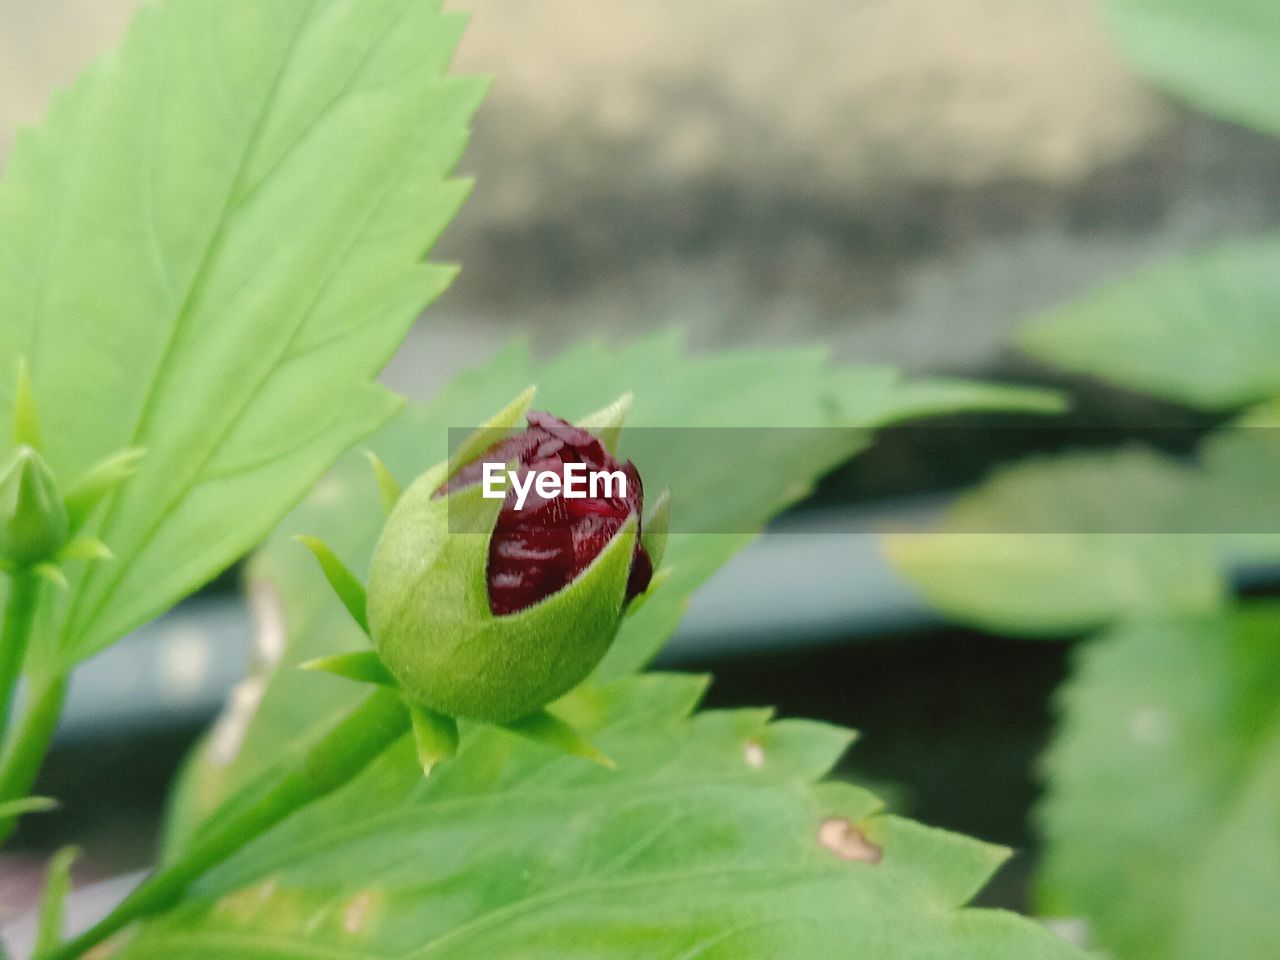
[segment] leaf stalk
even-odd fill
[[[410,717],[398,692],[380,688],[344,717],[283,774],[271,770],[227,802],[228,816],[206,826],[180,856],[148,877],[106,917],[85,932],[62,945],[38,955],[35,960],[73,960],[138,919],[173,906],[195,880],[295,812],[351,781],[387,748],[410,730]]]

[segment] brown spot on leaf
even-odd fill
[[[853,862],[859,862],[873,865],[881,863],[883,857],[883,848],[868,839],[864,832],[845,817],[828,817],[823,820],[818,829],[818,840],[821,845],[842,859]]]
[[[765,763],[765,755],[763,747],[758,741],[751,740],[746,743],[744,750],[744,758],[748,766],[754,769],[762,769]]]

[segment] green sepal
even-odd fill
[[[78,847],[68,846],[57,851],[50,860],[46,872],[46,882],[39,909],[36,940],[33,950],[33,956],[39,956],[59,946],[63,940],[65,903],[72,886],[71,869],[82,853]]]
[[[672,573],[672,567],[661,567],[654,573],[647,588],[640,594],[632,599],[624,611],[624,617],[629,617],[641,609],[652,595],[668,581]]]
[[[642,544],[650,559],[653,569],[657,570],[660,566],[666,549],[670,516],[670,492],[665,488],[654,503],[648,515],[644,520],[641,538]]]
[[[310,671],[326,672],[353,681],[386,686],[397,686],[395,679],[387,669],[379,655],[373,651],[363,651],[316,658],[300,664],[299,669]]]
[[[489,448],[507,436],[529,410],[537,387],[531,385],[465,440],[449,459],[446,473],[436,486],[445,482],[464,466],[477,459]]]
[[[52,559],[65,544],[69,536],[68,512],[51,469],[37,450],[28,444],[17,448],[0,474],[0,555],[19,567],[32,566]]]
[[[559,752],[588,760],[611,770],[617,769],[617,764],[570,724],[545,709],[500,726],[512,733],[552,748]]]
[[[618,628],[636,534],[637,518],[631,517],[595,559],[573,582],[535,605],[512,615],[496,616],[490,611],[486,575],[490,537],[503,501],[483,498],[482,484],[472,485],[440,498],[433,494],[444,481],[446,466],[431,469],[408,488],[386,526],[375,553],[369,581],[369,617],[372,636],[387,667],[413,699],[447,715],[501,724],[526,716],[565,694],[589,674],[608,651]]]
[[[622,431],[633,401],[633,395],[628,391],[607,406],[579,420],[576,425],[596,435],[611,454],[616,455]]]
[[[43,562],[36,565],[32,568],[34,573],[60,590],[65,591],[69,589],[69,584],[61,569],[53,562]]]
[[[60,563],[70,561],[108,561],[114,559],[114,555],[107,545],[97,538],[74,538],[65,545],[58,553],[55,559]]]
[[[88,469],[80,479],[71,485],[66,497],[66,504],[69,520],[69,533],[74,534],[83,526],[94,509],[125,480],[135,473],[147,452],[141,448],[126,448],[99,461]]]
[[[369,630],[367,615],[367,601],[365,588],[346,566],[333,552],[323,540],[314,536],[298,535],[294,539],[309,549],[318,561],[328,582],[353,619],[368,636]]]
[[[15,446],[27,446],[37,449],[41,447],[39,421],[33,387],[26,358],[18,357],[12,435]]]
[[[29,796],[0,803],[0,822],[32,813],[43,813],[52,812],[60,808],[60,802],[53,798],[40,796]]]
[[[371,465],[375,478],[385,516],[390,516],[402,493],[402,489],[399,483],[389,469],[377,454],[371,450],[364,450],[365,454]]]
[[[425,776],[429,776],[435,765],[456,755],[459,741],[459,734],[456,720],[406,698],[406,704],[410,714],[418,757]]]

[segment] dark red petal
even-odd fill
[[[630,461],[620,465],[595,435],[544,412],[529,411],[527,431],[501,440],[463,468],[436,492],[438,496],[481,482],[484,462],[519,463],[522,483],[526,473],[551,472],[563,477],[565,463],[585,463],[589,470],[622,471],[627,478],[627,496],[607,498],[543,498],[531,487],[522,510],[515,510],[515,491],[508,492],[491,537],[487,575],[490,607],[495,616],[520,612],[560,590],[588,567],[617,533],[629,515],[642,516],[643,490],[639,473]],[[637,536],[626,592],[627,601],[647,589],[653,575],[651,560]]]

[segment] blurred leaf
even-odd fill
[[[55,853],[47,866],[45,885],[38,914],[37,935],[32,955],[38,955],[57,946],[62,941],[66,900],[71,892],[72,882],[72,868],[81,855],[81,851],[75,847],[64,847]]]
[[[1219,537],[1222,551],[1238,562],[1272,564],[1280,562],[1280,421],[1275,419],[1275,404],[1246,413],[1235,423],[1210,435],[1202,444],[1199,452],[1202,476],[1196,491],[1196,509],[1208,512],[1207,527],[1221,532]]]
[[[1019,343],[1030,354],[1073,371],[1090,374],[1123,386],[1210,411],[1229,409],[1280,396],[1280,237],[1229,245],[1213,252],[1162,263],[1120,279],[1024,327]],[[1274,90],[1266,94],[1271,103],[1280,104]],[[1272,0],[1264,1],[1273,12],[1277,9]],[[1273,56],[1280,66],[1279,46]]]
[[[487,365],[458,378],[432,403],[410,407],[370,443],[394,475],[406,483],[448,455],[448,429],[474,427],[505,405],[520,385],[538,383],[537,406],[572,418],[597,410],[627,389],[635,395],[622,445],[627,454],[628,435],[657,426],[674,426],[675,432],[650,435],[662,444],[677,432],[687,437],[708,426],[755,428],[716,435],[748,439],[761,434],[770,451],[726,449],[724,443],[686,443],[680,456],[638,460],[648,491],[672,490],[672,529],[720,529],[736,533],[670,533],[663,564],[672,568],[670,578],[626,620],[598,676],[605,681],[636,671],[651,659],[673,631],[693,590],[750,540],[770,517],[805,494],[816,478],[867,445],[870,426],[894,421],[917,409],[930,381],[904,383],[892,370],[833,368],[820,350],[740,352],[690,357],[677,334],[663,334],[618,347],[589,343],[539,367],[522,347],[511,347]],[[170,851],[231,792],[307,740],[324,720],[358,699],[361,690],[343,680],[291,668],[311,658],[366,648],[367,643],[325,584],[304,550],[288,538],[297,533],[321,536],[363,578],[384,518],[377,487],[364,456],[354,454],[345,458],[288,519],[251,566],[269,657],[261,675],[251,679],[193,763],[172,814]],[[1043,397],[971,384],[971,396],[948,384],[947,401],[952,408],[1037,402]],[[288,643],[279,634],[280,610],[277,595],[288,610]]]
[[[423,780],[408,736],[348,788],[302,811],[200,881],[185,903],[146,924],[111,954],[118,960],[179,956],[234,960],[290,960],[316,957],[592,960],[681,957],[732,960],[871,957],[907,960],[1082,960],[1083,955],[1031,922],[1007,913],[960,909],[1007,855],[1000,849],[883,814],[874,796],[849,784],[815,783],[846,749],[848,732],[805,720],[770,721],[766,710],[710,712],[689,717],[705,685],[699,678],[649,674],[578,695],[565,707],[620,766],[613,772],[492,728],[465,732],[460,753]]]
[[[1047,759],[1049,795],[1039,815],[1048,843],[1041,879],[1041,906],[1051,914],[1087,917],[1098,942],[1114,960],[1273,960],[1280,946],[1280,756],[1280,607],[1268,602],[1229,616],[1193,622],[1122,626],[1083,649],[1077,675],[1062,697],[1063,730]]]
[[[149,450],[139,469],[89,528],[119,559],[77,570],[61,639],[64,659],[87,657],[209,579],[257,542],[344,449],[385,421],[396,408],[395,398],[370,382],[421,310],[447,286],[453,270],[424,264],[421,257],[459,206],[467,186],[447,178],[462,148],[481,84],[443,78],[463,21],[421,0],[169,0],[143,6],[121,50],[103,58],[55,102],[45,126],[18,138],[0,187],[0,356],[29,358],[50,463],[69,482],[101,456],[129,447]],[[0,363],[0,405],[11,403],[13,370]]]
[[[1280,15],[1274,0],[1107,0],[1105,7],[1107,23],[1127,56],[1148,76],[1195,105],[1221,117],[1280,135],[1280,44]]]
[[[59,809],[60,804],[56,799],[39,796],[31,796],[0,803],[0,820],[5,820],[31,813],[47,813]]]
[[[1195,470],[1135,447],[1113,453],[1068,455],[1036,460],[1005,469],[952,505],[935,532],[895,535],[886,542],[891,560],[922,590],[930,603],[949,617],[990,630],[1017,635],[1073,635],[1121,619],[1168,615],[1194,615],[1213,611],[1226,600],[1226,586],[1220,568],[1218,539],[1203,532],[1185,512],[1200,479]]]

